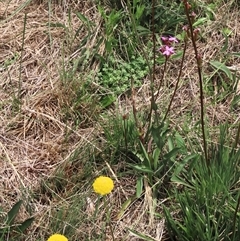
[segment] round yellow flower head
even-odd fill
[[[105,195],[110,193],[113,190],[114,186],[113,180],[110,178],[105,176],[101,176],[97,178],[96,178],[93,184],[93,188],[96,193],[101,195]]]
[[[50,236],[47,241],[68,241],[68,240],[64,235],[58,234],[54,234]]]

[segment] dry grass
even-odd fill
[[[54,166],[64,160],[62,153],[66,155],[72,151],[72,147],[82,139],[88,139],[88,135],[84,136],[84,130],[80,129],[77,131],[72,130],[71,122],[68,127],[63,121],[64,117],[62,111],[63,106],[71,100],[71,88],[66,93],[59,73],[62,69],[62,61],[67,59],[72,53],[73,49],[77,47],[78,38],[66,52],[62,52],[66,34],[62,28],[53,28],[49,29],[47,24],[49,21],[62,23],[67,25],[68,23],[66,10],[62,6],[57,4],[52,6],[53,10],[50,15],[46,4],[39,4],[33,1],[24,10],[17,14],[1,25],[1,56],[0,56],[2,80],[1,85],[1,136],[3,151],[3,156],[8,156],[8,162],[15,166],[16,171],[22,170],[21,178],[25,186],[32,182],[45,173],[48,174]],[[8,6],[1,4],[0,15],[7,20],[14,10],[25,2],[11,1]],[[22,43],[24,12],[27,13],[27,21],[23,52],[22,50]],[[66,131],[71,131],[74,136],[70,139],[73,143],[64,144]],[[77,18],[73,14],[72,21],[72,31],[76,30],[80,24]],[[89,8],[88,4],[79,8],[82,11],[88,13]],[[86,134],[92,131],[86,130]],[[7,64],[8,60],[13,63]],[[17,56],[16,60],[12,59]]]
[[[6,211],[19,199],[31,200],[31,192],[38,188],[41,180],[52,176],[57,167],[64,165],[73,152],[80,146],[92,145],[93,149],[101,151],[100,147],[95,145],[94,136],[98,131],[93,123],[85,123],[93,120],[90,113],[86,111],[87,107],[80,104],[78,110],[83,116],[81,124],[76,128],[74,121],[66,121],[63,110],[64,106],[71,106],[71,100],[75,98],[75,94],[71,88],[77,84],[67,80],[67,87],[60,74],[66,66],[62,64],[77,58],[81,55],[78,44],[87,33],[83,27],[79,36],[73,40],[73,36],[82,23],[73,12],[70,25],[67,10],[71,8],[82,13],[97,25],[99,30],[101,23],[100,16],[94,5],[89,1],[55,3],[50,5],[43,1],[31,1],[22,9],[16,12],[19,7],[26,5],[24,0],[13,0],[8,2],[1,2],[0,9],[0,28],[1,32],[0,41],[0,71],[1,75],[0,92],[0,191],[0,204]],[[239,52],[240,26],[238,20],[240,16],[238,10],[226,13],[227,5],[216,11],[216,21],[204,30],[205,43],[199,43],[200,49],[203,56],[203,65],[205,73],[212,72],[208,62],[213,59],[221,58],[225,53],[219,54],[225,39],[218,31],[224,26],[228,27],[232,32],[227,52]],[[151,193],[145,192],[145,198],[134,201],[126,210],[122,218],[114,220],[116,240],[140,240],[139,238],[127,235],[126,227],[130,227],[151,237],[155,240],[163,240],[164,226],[164,220],[159,221],[149,218],[148,212],[151,205]],[[183,70],[182,80],[170,114],[172,123],[180,128],[180,124],[186,113],[191,113],[192,117],[190,127],[198,118],[199,108],[198,84],[194,56],[190,45],[187,51],[188,58]],[[233,96],[229,95],[224,101],[211,105],[212,96],[207,97],[206,104],[209,122],[212,126],[227,121],[237,125],[240,117],[239,107],[230,113],[230,107]],[[34,240],[34,232],[39,237],[44,236],[51,216],[51,208],[57,204],[56,200],[40,201],[31,204],[37,220],[34,224],[28,240]],[[119,179],[118,187],[110,198],[117,208],[112,212],[115,217],[123,202],[134,195],[135,180],[128,177],[127,180]],[[136,99],[139,110],[148,106],[148,78],[137,94],[142,97]],[[169,68],[169,82],[175,85],[178,66],[173,60]],[[240,76],[240,58],[232,58],[227,62],[228,66],[236,68],[237,76]],[[159,98],[159,104],[165,106],[166,102],[162,100],[172,92],[171,88],[162,91]],[[125,113],[129,111],[130,100],[120,101],[121,112]],[[68,27],[68,31],[60,27],[52,27],[48,25],[49,21],[55,23],[61,23]],[[86,44],[86,48],[93,49],[97,34]],[[23,44],[24,17],[27,16],[24,43]],[[68,167],[64,168],[66,176],[72,175]],[[86,227],[85,233],[91,234],[93,227]],[[23,211],[21,219],[29,215]],[[110,167],[113,168],[113,174],[118,171],[117,167]],[[78,230],[76,226],[76,233],[80,232],[82,227]],[[238,90],[240,93],[240,87],[238,82]],[[158,74],[157,79],[162,78]],[[162,207],[159,202],[158,208]],[[69,203],[65,202],[67,208]]]
[[[0,6],[0,16],[3,21],[0,26],[1,30],[0,44],[1,84],[0,93],[1,107],[0,134],[1,166],[0,202],[7,211],[18,199],[23,198],[22,193],[37,187],[41,179],[51,176],[56,167],[62,164],[75,149],[77,145],[83,145],[90,143],[93,127],[76,129],[73,122],[64,122],[63,106],[69,104],[72,95],[71,88],[65,89],[59,73],[63,69],[62,64],[63,60],[67,61],[75,51],[79,40],[85,35],[84,31],[70,46],[66,46],[66,33],[63,28],[49,28],[48,24],[49,20],[54,23],[58,22],[68,26],[67,6],[56,4],[51,5],[51,11],[46,3],[40,3],[32,1],[19,13],[14,14],[17,8],[24,5],[24,1],[12,1],[8,3],[4,2]],[[99,17],[90,3],[82,3],[75,6],[76,10],[80,11],[93,19]],[[71,19],[71,31],[76,31],[81,23],[74,13]],[[40,216],[46,209],[36,202],[34,208]],[[22,45],[25,12],[27,16],[23,51]],[[78,111],[84,111],[80,106]]]

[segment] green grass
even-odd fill
[[[11,195],[3,192],[0,213],[0,240],[47,240],[50,235],[56,233],[64,234],[70,240],[132,240],[133,236],[141,240],[176,240],[193,241],[228,240],[238,241],[240,237],[239,190],[240,133],[239,118],[239,69],[233,71],[232,66],[239,66],[239,50],[235,48],[238,38],[233,34],[237,30],[233,20],[239,16],[235,2],[217,1],[190,1],[192,8],[196,15],[190,26],[201,29],[197,38],[186,39],[187,34],[181,28],[189,22],[182,2],[156,0],[153,10],[153,1],[139,0],[121,2],[111,1],[91,2],[79,9],[74,2],[64,3],[44,2],[38,6],[47,8],[47,18],[39,19],[44,26],[36,45],[37,58],[31,51],[31,32],[35,29],[29,26],[34,23],[22,11],[36,2],[23,1],[18,9],[3,19],[2,26],[7,29],[15,18],[21,21],[19,35],[12,37],[8,44],[15,48],[13,39],[21,35],[19,48],[11,51],[15,57],[0,56],[0,69],[3,73],[4,79],[0,112],[2,116],[1,145],[3,164],[3,185]],[[112,193],[105,197],[99,197],[92,189],[93,180],[100,175],[110,176],[114,181],[115,187]],[[161,36],[178,36],[179,43],[174,45],[176,55],[164,57],[158,50],[162,45]],[[192,42],[196,44],[199,56],[195,56]],[[44,46],[37,46],[43,38]],[[199,91],[203,95],[201,107]],[[197,72],[197,66],[201,71],[201,76]],[[226,17],[221,16],[224,8]],[[10,1],[5,7],[11,7]],[[28,61],[36,58],[35,62]]]

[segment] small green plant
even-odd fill
[[[102,69],[101,70],[98,75],[98,83],[105,88],[110,90],[111,91],[116,95],[118,95],[130,89],[131,85],[131,80],[133,80],[135,86],[140,86],[142,83],[142,79],[149,73],[148,68],[146,64],[146,62],[143,58],[139,56],[139,57],[132,56],[132,57],[129,62],[129,63],[122,61],[121,60],[117,61],[112,58],[107,62],[109,63],[104,64]]]
[[[108,59],[107,63],[103,64],[103,66],[97,75],[97,84],[103,88],[101,88],[102,92],[101,103],[104,108],[108,106],[113,103],[118,96],[128,91],[130,92],[132,82],[134,83],[134,87],[139,87],[143,84],[143,79],[149,72],[147,64],[143,57],[139,56],[138,57],[132,56],[129,62],[121,60],[117,60],[112,57]]]
[[[139,149],[137,155],[139,161],[137,164],[131,165],[133,169],[137,171],[138,175],[137,192],[137,197],[140,197],[143,191],[143,183],[144,177],[147,177],[148,183],[153,189],[153,195],[155,198],[158,194],[158,189],[164,182],[170,178],[172,172],[170,171],[175,164],[177,155],[180,154],[185,155],[185,148],[181,145],[179,145],[179,141],[180,136],[172,134],[168,124],[162,124],[162,125],[155,127],[151,127],[151,137],[147,145],[149,149],[146,149],[141,141],[139,143]]]
[[[108,55],[111,54],[111,53],[113,49],[117,44],[117,38],[115,38],[114,34],[117,27],[122,17],[122,12],[113,10],[109,13],[106,11],[104,9],[101,5],[98,5],[98,9],[100,13],[104,20],[105,24],[105,42],[104,40],[105,46],[105,50],[106,50]]]
[[[8,211],[5,217],[1,215],[1,223],[2,223],[0,227],[0,240],[7,240],[7,236],[9,241],[9,238],[15,241],[17,237],[25,232],[27,228],[29,228],[34,220],[34,218],[33,217],[26,219],[26,220],[19,223],[18,221],[16,224],[15,220],[20,210],[20,208],[23,202],[22,199],[14,204],[10,211]]]

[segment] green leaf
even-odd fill
[[[196,154],[191,154],[185,158],[184,159],[181,163],[178,163],[174,173],[175,175],[179,175],[179,174],[183,169],[184,167],[189,161],[190,160],[199,156]]]
[[[223,29],[222,34],[224,35],[225,41],[224,45],[221,50],[221,52],[225,52],[227,50],[228,46],[228,39],[231,33],[232,32],[229,33],[230,30],[228,29]]]
[[[108,95],[104,96],[100,101],[100,105],[101,103],[102,108],[106,108],[110,106],[116,99],[116,97],[112,95]]]
[[[169,136],[168,139],[168,146],[170,151],[174,149],[174,146],[173,141],[171,136]]]
[[[143,176],[139,176],[141,177],[138,177],[137,181],[136,190],[136,194],[137,198],[141,198],[140,197],[143,191]]]
[[[179,153],[180,148],[175,148],[171,150],[171,151],[164,155],[164,159],[174,161],[174,157]]]
[[[182,58],[183,52],[184,51],[177,51],[173,56],[172,54],[172,59],[176,59],[175,60]]]
[[[216,4],[212,3],[206,6],[206,14],[211,21],[215,20],[216,19],[216,15],[214,11],[215,9],[215,5]]]
[[[175,140],[177,144],[178,147],[185,148],[185,142],[181,135],[177,132],[175,135]]]
[[[33,216],[32,218],[30,218],[24,221],[23,223],[16,227],[16,231],[20,233],[23,233],[27,228],[31,226],[31,225],[34,220]]]
[[[1,21],[2,24],[6,22],[10,22],[8,21],[20,12],[30,4],[32,3],[32,0],[26,0],[23,4],[19,4],[20,6],[7,18]]]
[[[168,131],[168,126],[163,123],[160,126],[156,127],[152,127],[151,129],[151,133],[155,143],[160,150],[162,150],[163,147],[166,141],[166,136],[169,130]]]
[[[118,221],[120,219],[121,219],[124,214],[126,210],[132,202],[134,199],[135,198],[130,198],[126,200],[123,204],[117,216]]]
[[[196,27],[202,25],[209,20],[208,19],[208,18],[203,17],[203,18],[198,19],[195,23],[194,21],[193,27]]]
[[[236,57],[240,57],[240,53],[231,53],[231,55]]]
[[[173,175],[171,179],[171,181],[178,184],[183,185],[192,189],[194,189],[194,187],[186,182],[181,178],[176,176],[177,175]]]
[[[7,223],[8,225],[12,225],[20,209],[21,205],[23,202],[21,199],[20,201],[19,201],[15,204],[14,205],[11,210],[7,213]]]
[[[128,164],[133,167],[136,171],[144,173],[154,174],[153,170],[152,170],[147,167],[143,165],[134,165]]]
[[[67,27],[63,24],[58,22],[56,23],[49,23],[49,27],[55,27],[67,29]]]
[[[145,7],[145,5],[137,5],[136,10],[135,17],[138,21],[140,19],[144,11]]]
[[[231,103],[231,110],[232,110],[238,107],[239,105],[240,107],[240,95],[235,95]]]
[[[159,148],[156,148],[153,152],[153,157],[154,165],[153,163],[154,167],[154,170],[157,170],[159,161],[159,157],[161,152]]]
[[[150,237],[140,233],[131,229],[128,229],[130,233],[136,237],[140,238],[142,240],[151,241],[155,241],[155,239],[150,238]]]
[[[85,17],[82,13],[78,12],[76,12],[77,17],[84,23],[89,24],[89,22],[88,18]]]
[[[222,33],[225,35],[230,36],[231,35],[233,31],[231,29],[227,28],[223,28]]]
[[[210,61],[210,63],[217,71],[220,70],[224,72],[230,80],[231,78],[232,80],[232,74],[230,70],[229,70],[225,64],[217,61]]]
[[[136,29],[139,35],[147,35],[151,33],[149,30],[149,29],[146,28],[139,25],[136,27]]]
[[[79,12],[76,13],[76,14],[79,19],[85,24],[87,25],[88,33],[89,35],[91,31],[91,27],[93,26],[93,23],[89,21],[89,19],[84,16],[84,15]]]
[[[181,236],[182,234],[180,230],[179,229],[179,222],[178,222],[172,218],[172,217],[168,209],[164,206],[163,205],[164,210],[162,211],[164,211],[164,215],[166,219],[166,222],[167,228],[170,232],[169,233],[170,237],[174,240],[173,234],[175,234],[174,236],[182,237]]]
[[[140,143],[141,151],[143,155],[144,159],[143,161],[144,165],[150,169],[151,169],[152,166],[151,163],[149,156],[145,148],[142,143],[141,141]]]
[[[109,40],[106,40],[105,43],[105,47],[108,52],[112,52],[111,51],[113,47],[112,44],[113,42]]]

